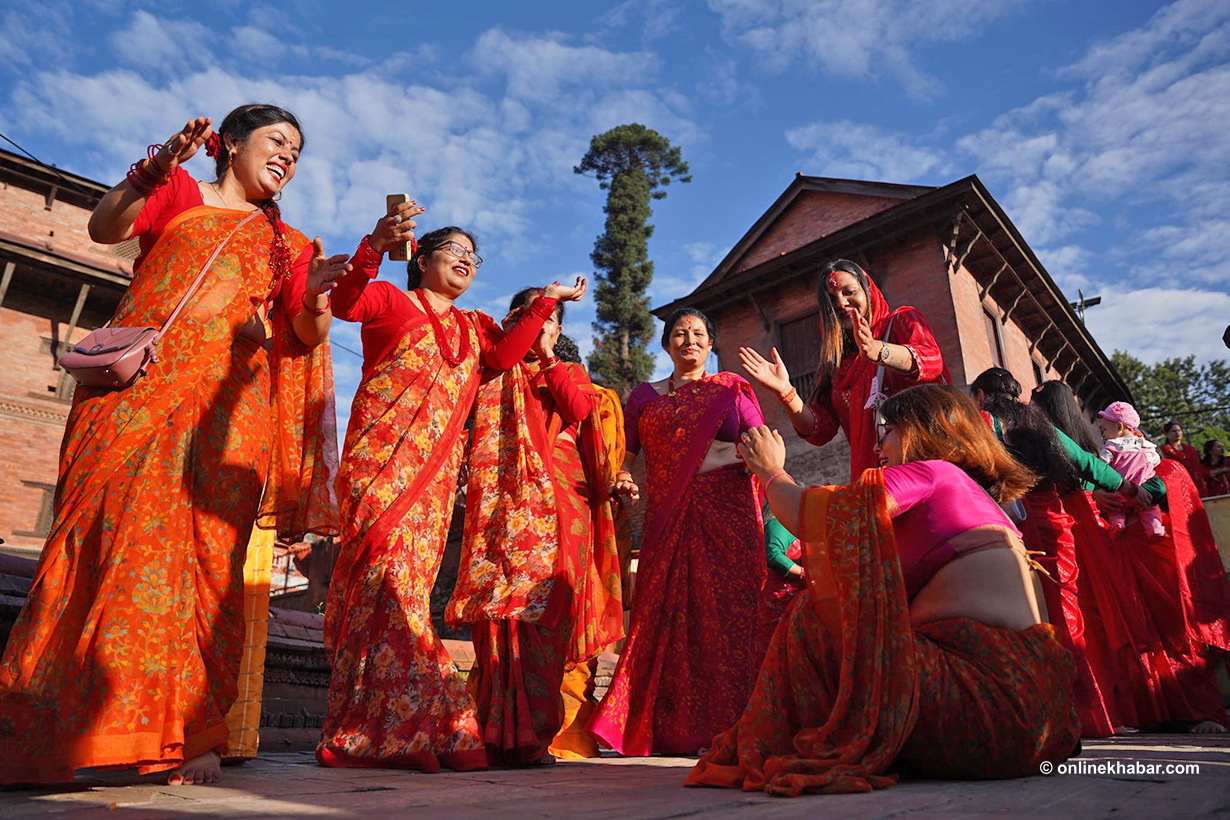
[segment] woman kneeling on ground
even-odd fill
[[[774,636],[749,705],[736,726],[719,735],[686,784],[736,787],[792,796],[804,792],[864,792],[893,785],[902,769],[934,777],[1003,778],[1034,774],[1042,761],[1061,762],[1077,749],[1080,727],[1072,705],[1072,658],[1041,619],[1030,568],[1018,531],[998,506],[1019,497],[1037,480],[998,443],[970,399],[952,387],[923,385],[896,394],[883,405],[877,445],[881,468],[867,470],[853,485],[805,488],[794,483],[784,471],[785,447],[780,435],[762,426],[743,435],[739,452],[765,485],[774,515],[805,542],[803,558],[809,591],[797,597]]]

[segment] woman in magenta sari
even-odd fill
[[[706,374],[704,365],[715,343],[713,324],[696,310],[681,310],[668,318],[662,341],[675,366],[667,380],[639,384],[629,396],[625,413],[628,455],[614,491],[635,497],[640,493],[626,467],[644,446],[648,487],[637,582],[629,635],[607,694],[588,726],[591,733],[612,749],[627,755],[694,754],[737,720],[747,702],[759,665],[754,651],[757,603],[765,572],[758,487],[735,455],[733,443],[743,431],[762,424],[762,413],[747,381],[731,373]]]

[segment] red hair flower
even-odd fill
[[[204,146],[207,156],[211,157],[216,157],[221,147],[221,139],[219,134],[215,130],[205,141]]]

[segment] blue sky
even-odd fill
[[[519,287],[592,272],[588,255],[603,223],[602,194],[594,181],[571,173],[593,134],[625,122],[642,121],[681,145],[695,180],[654,205],[655,305],[689,292],[785,188],[795,172],[938,185],[978,173],[1065,290],[1104,296],[1087,321],[1104,350],[1125,349],[1148,361],[1179,355],[1225,357],[1220,337],[1230,315],[1230,3],[1221,0],[1174,2],[1031,0],[630,0],[621,4],[562,2],[343,3],[302,0],[291,11],[236,2],[143,4],[113,0],[19,3],[0,2],[0,129],[48,162],[103,181],[118,180],[149,142],[161,142],[191,115],[221,116],[241,101],[274,101],[295,110],[305,124],[306,151],[283,204],[287,220],[335,252],[349,251],[380,215],[386,192],[409,191],[428,207],[423,228],[454,222],[475,228],[486,263],[462,305],[500,313]],[[341,425],[358,379],[359,361],[339,349],[335,354]],[[571,312],[565,329],[588,351],[592,301]],[[335,340],[358,351],[358,327],[336,323]],[[381,275],[398,282],[400,267],[387,263]],[[205,176],[205,162],[196,158],[188,170]]]

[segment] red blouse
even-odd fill
[[[346,321],[362,323],[361,336],[363,351],[363,375],[367,375],[400,340],[402,328],[410,321],[426,315],[415,299],[391,283],[377,280],[382,255],[373,250],[365,236],[350,261],[353,269],[338,281],[331,298],[333,315]],[[554,311],[558,300],[544,297],[535,300],[514,326],[505,332],[492,318],[481,312],[475,312],[482,366],[501,373],[511,368],[525,355],[541,330],[543,323]]]
[[[140,270],[142,264],[161,236],[164,229],[178,215],[192,208],[204,205],[198,182],[181,167],[177,167],[171,174],[167,183],[160,187],[147,200],[132,226],[132,234],[137,238],[140,251],[133,265],[134,273]],[[303,309],[303,301],[306,291],[306,282],[313,246],[308,242],[294,259],[290,280],[284,283],[280,280],[274,283],[274,289],[269,298],[281,297],[281,301],[290,318],[295,318]]]

